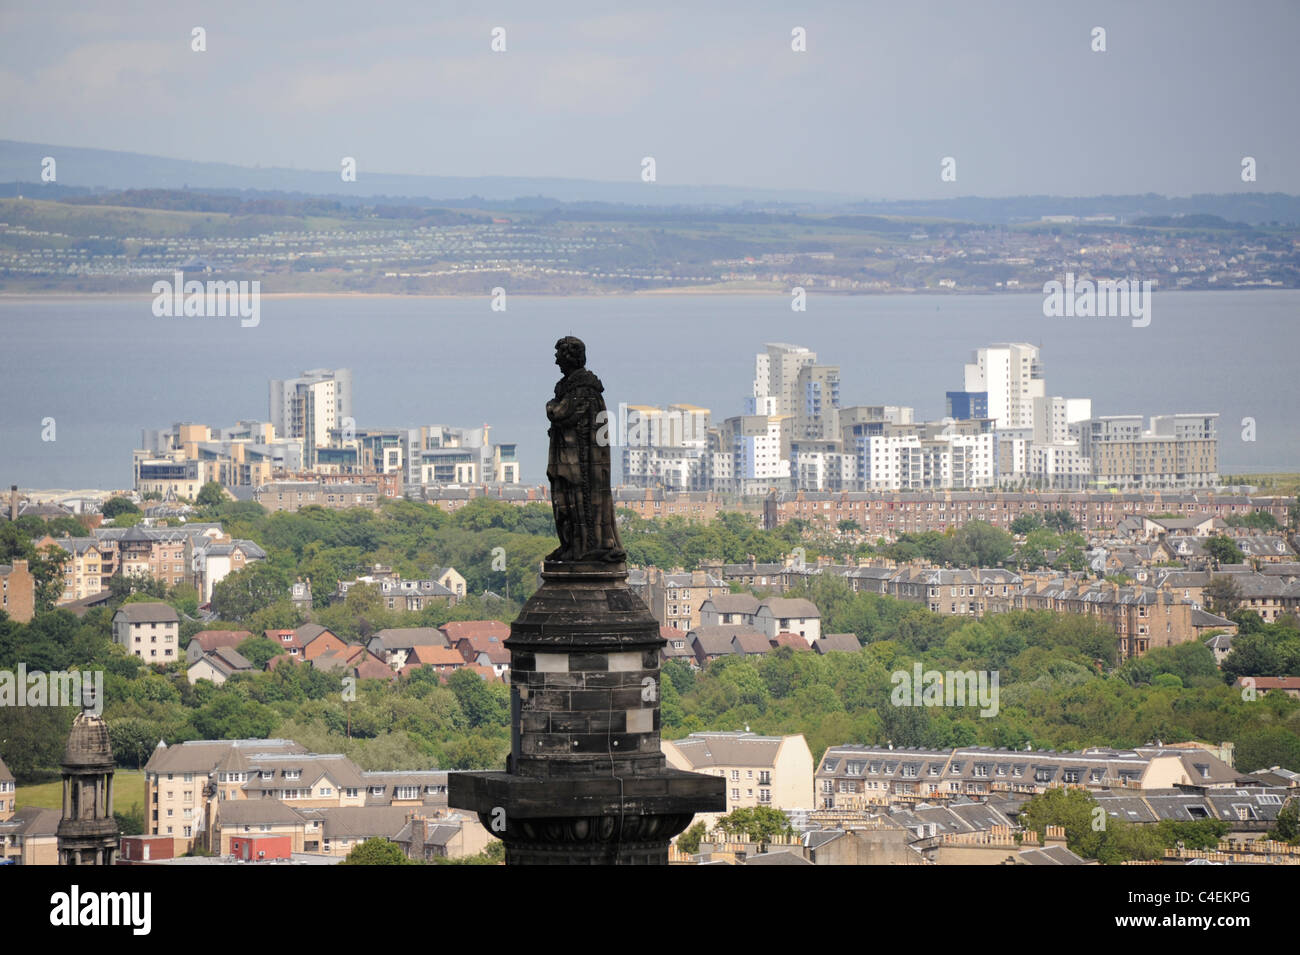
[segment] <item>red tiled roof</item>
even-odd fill
[[[244,630],[209,630],[196,633],[193,639],[197,641],[200,648],[205,652],[210,652],[219,647],[235,647],[252,637],[252,632]]]
[[[449,643],[453,644],[462,638],[480,636],[496,636],[502,640],[509,636],[510,630],[509,625],[497,620],[472,620],[470,621],[457,621],[449,622],[438,628],[447,636]]]

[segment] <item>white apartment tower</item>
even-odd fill
[[[816,364],[816,354],[805,347],[782,343],[766,343],[764,352],[756,354],[753,396],[747,404],[747,411],[752,414],[763,415],[795,415],[800,412],[797,391],[799,372],[803,367]]]
[[[353,417],[352,373],[350,369],[316,369],[303,372],[300,377],[292,379],[271,379],[269,390],[269,416],[278,438],[303,438],[305,451],[330,445],[330,428],[342,427],[343,419]]]
[[[988,416],[994,420],[996,428],[1034,428],[1034,399],[1045,397],[1045,385],[1038,347],[1025,343],[996,344],[974,352],[974,361],[965,365],[964,390],[968,392],[987,392]]]

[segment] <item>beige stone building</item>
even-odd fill
[[[12,817],[16,809],[16,785],[15,778],[4,762],[0,758],[0,823]]]
[[[813,803],[813,758],[805,739],[801,734],[781,737],[759,736],[749,732],[706,732],[692,734],[682,740],[662,740],[661,747],[670,767],[719,777],[726,780],[727,812],[744,807],[762,806],[781,810],[812,807]]]
[[[1225,788],[1234,786],[1242,775],[1207,751],[1149,745],[1125,751],[1098,748],[1080,752],[1039,752],[970,747],[947,750],[851,745],[830,747],[816,768],[817,809],[860,809],[876,806],[941,802],[962,797],[980,801],[999,794],[1037,794],[1052,788],[1119,789],[1152,790],[1184,785]]]
[[[446,771],[362,771],[347,757],[336,754],[311,754],[292,740],[195,741],[157,748],[145,768],[150,834],[172,836],[178,856],[197,846],[224,855],[230,853],[230,837],[250,834],[287,835],[292,838],[292,851],[345,856],[357,842],[378,834],[392,839],[407,822],[411,810],[431,815],[446,807],[447,777]]]
[[[693,630],[701,624],[700,608],[709,599],[730,593],[730,589],[722,579],[704,570],[667,572],[653,566],[642,569],[633,569],[629,575],[629,585],[645,602],[661,625],[685,631]]]
[[[112,632],[114,641],[145,662],[153,664],[167,664],[180,660],[179,639],[179,617],[174,608],[167,604],[158,602],[125,603],[112,617]]]
[[[0,822],[0,859],[20,865],[59,865],[57,830],[61,817],[61,810],[26,807],[19,810],[10,818]]]
[[[113,558],[105,553],[105,549],[94,537],[82,538],[55,538],[47,536],[37,542],[37,548],[43,550],[48,546],[57,546],[67,553],[68,559],[64,566],[64,589],[55,604],[70,603],[98,593],[107,588],[107,579],[112,574]]]

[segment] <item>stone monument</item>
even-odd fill
[[[93,712],[94,700],[83,697],[83,710],[74,719],[62,764],[63,776],[63,812],[57,831],[57,846],[59,865],[112,865],[116,862],[119,844],[119,829],[113,815],[113,783],[115,767],[107,726],[102,717]]]
[[[725,780],[668,768],[660,749],[659,652],[665,642],[649,609],[627,586],[626,558],[615,521],[602,384],[586,367],[585,345],[568,336],[556,344],[556,362],[564,374],[545,410],[551,422],[548,468],[559,547],[544,560],[541,585],[514,622],[505,644],[511,653],[511,750],[506,772],[452,773],[449,777],[449,805],[477,812],[485,827],[505,842],[507,864],[667,864],[668,841],[687,827],[695,813],[725,811]]]

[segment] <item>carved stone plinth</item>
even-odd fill
[[[659,650],[665,642],[645,603],[626,586],[627,571],[622,564],[549,562],[543,567],[543,584],[523,608],[505,644],[511,652],[512,750],[507,773],[452,773],[449,778],[449,805],[477,812],[484,825],[506,843],[506,864],[666,864],[668,841],[688,826],[695,812],[725,811],[725,783],[722,779],[668,768],[660,749],[659,692]]]

